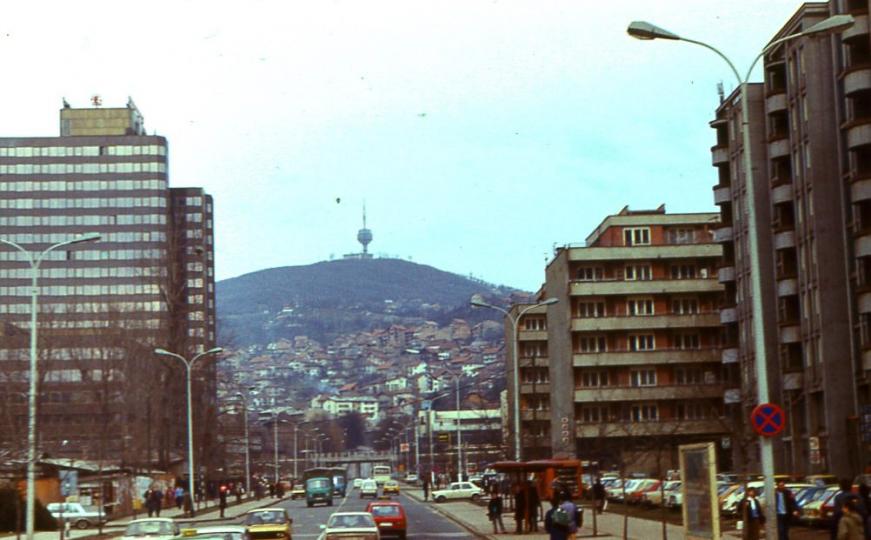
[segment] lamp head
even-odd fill
[[[160,348],[157,348],[153,350],[155,354],[164,355],[171,355],[173,354],[164,349]]]
[[[77,237],[70,242],[71,245],[90,241],[95,241],[100,239],[101,235],[98,233],[86,233]]]
[[[680,40],[679,36],[646,21],[634,21],[627,27],[627,33],[634,38],[644,40],[662,39],[675,40]]]
[[[551,305],[555,304],[559,302],[559,298],[551,297],[539,303],[539,305]]]
[[[808,36],[841,32],[853,26],[855,21],[852,15],[848,14],[839,14],[828,18],[813,25],[806,30],[802,32],[802,35]]]
[[[491,305],[484,301],[482,296],[479,294],[474,294],[470,300],[470,305],[474,307],[491,307]]]

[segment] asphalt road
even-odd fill
[[[347,498],[335,498],[333,507],[320,505],[308,508],[303,498],[295,501],[286,500],[276,505],[287,509],[293,521],[293,540],[312,540],[320,537],[320,525],[325,524],[331,514],[335,512],[364,511],[371,498],[359,499],[359,490],[349,490]],[[398,500],[403,506],[408,517],[408,538],[420,540],[430,539],[463,540],[473,540],[477,537],[431,508],[429,504],[421,503],[404,495],[392,496],[392,500]],[[241,523],[240,519],[224,523]]]

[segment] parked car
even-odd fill
[[[180,531],[178,526],[172,518],[144,518],[135,520],[128,523],[122,536],[122,540],[140,540],[144,538],[148,538],[148,540],[172,540],[172,538],[179,535]]]
[[[243,523],[247,528],[251,539],[256,540],[277,539],[291,540],[292,536],[292,520],[285,509],[276,507],[277,508],[264,508],[255,510],[251,510],[246,513]]]
[[[46,507],[53,517],[78,529],[84,529],[96,526],[107,521],[106,515],[100,508],[92,506],[86,506],[79,503],[49,503]]]
[[[366,511],[372,514],[374,520],[380,531],[382,536],[396,536],[403,540],[405,540],[407,533],[407,517],[404,509],[401,504],[397,502],[378,501],[368,503]]]
[[[246,527],[239,525],[219,525],[217,526],[198,527],[194,529],[181,529],[181,535],[187,540],[204,540],[215,537],[219,540],[251,540],[249,533]]]
[[[682,481],[675,480],[671,481],[666,481],[661,490],[659,489],[642,493],[641,499],[641,503],[647,506],[661,506],[667,498],[675,492],[680,490],[681,482]]]
[[[322,531],[319,540],[333,539],[340,540],[343,538],[348,538],[372,540],[380,540],[381,536],[378,527],[375,523],[373,516],[367,512],[339,512],[331,515],[326,524],[320,526]]]
[[[661,483],[659,479],[643,479],[638,481],[631,490],[627,490],[626,495],[625,494],[627,504],[641,504],[642,494],[654,491],[659,491]]]
[[[838,486],[831,486],[818,492],[808,499],[806,499],[801,509],[799,521],[807,525],[824,525],[832,515],[826,515],[827,511],[824,507],[827,503],[833,502],[834,496],[839,490]],[[829,508],[834,509],[830,506]]]
[[[469,499],[473,501],[477,501],[484,495],[484,491],[479,487],[469,482],[453,482],[445,489],[433,491],[431,495],[434,501],[439,502],[444,502],[448,500],[465,499]]]
[[[290,494],[291,500],[295,500],[299,498],[305,498],[306,492],[304,483],[295,483],[291,489]]]
[[[373,479],[365,479],[362,483],[360,489],[360,497],[361,499],[368,496],[373,498],[377,498],[378,494],[378,487],[377,482]]]

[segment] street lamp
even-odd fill
[[[279,423],[288,423],[287,420],[280,419],[277,412],[274,412],[275,416],[273,420],[273,430],[274,470],[275,485],[278,485],[280,481],[280,477],[278,443],[278,427]]]
[[[663,39],[681,41],[698,45],[713,51],[725,61],[735,76],[739,86],[741,106],[743,161],[745,177],[745,205],[747,210],[749,263],[750,267],[752,321],[757,397],[759,403],[767,403],[769,399],[765,342],[766,329],[763,323],[763,311],[758,230],[749,127],[748,83],[752,71],[757,62],[767,53],[784,42],[803,37],[840,32],[854,25],[854,18],[847,13],[830,17],[813,25],[806,30],[779,38],[766,45],[754,59],[743,79],[731,60],[715,47],[701,41],[685,38],[644,21],[633,21],[627,29],[628,35],[643,40]],[[760,459],[765,482],[765,492],[774,493],[773,441],[767,437],[760,437]],[[775,519],[775,505],[771,504],[767,506],[766,537],[773,538],[777,535],[777,523]]]
[[[97,233],[88,233],[69,240],[51,245],[39,253],[27,251],[24,247],[15,242],[0,238],[0,243],[7,245],[21,252],[25,257],[30,266],[31,274],[30,350],[28,408],[28,448],[26,494],[26,540],[33,540],[35,524],[35,490],[37,422],[36,418],[37,410],[37,378],[38,374],[37,357],[37,310],[39,266],[48,253],[59,248],[86,242],[99,240],[101,236]]]
[[[188,450],[189,495],[192,500],[196,500],[195,495],[194,457],[193,438],[192,392],[191,376],[193,367],[197,360],[207,355],[220,353],[224,350],[218,346],[196,355],[189,361],[182,355],[159,348],[154,350],[154,354],[175,358],[179,360],[185,365],[186,371],[187,406]],[[191,511],[192,517],[194,512],[194,508],[192,506]]]
[[[509,311],[501,307],[493,305],[483,301],[478,295],[474,295],[470,301],[471,306],[493,309],[502,313],[509,319],[512,324],[512,360],[513,392],[514,396],[513,403],[515,460],[520,462],[522,457],[521,442],[520,399],[519,368],[518,324],[523,315],[530,310],[537,307],[551,305],[555,304],[559,302],[558,298],[552,297],[532,305],[530,305],[520,311],[516,317],[512,317]]]
[[[235,396],[242,401],[243,407],[243,418],[245,447],[245,490],[249,497],[251,492],[250,483],[250,445],[248,421],[248,409],[247,400],[244,394],[237,392]]]

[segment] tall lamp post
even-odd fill
[[[483,301],[478,295],[474,295],[470,301],[471,306],[493,309],[503,313],[510,321],[512,325],[512,357],[513,363],[512,367],[513,385],[512,385],[514,397],[513,402],[515,461],[522,461],[520,406],[520,401],[518,328],[519,322],[525,313],[537,307],[551,305],[558,303],[558,299],[553,297],[526,307],[519,312],[516,317],[512,317],[511,313],[502,307],[493,305]]]
[[[235,396],[243,402],[243,418],[245,447],[245,487],[246,493],[250,497],[251,490],[250,485],[250,480],[251,476],[250,471],[250,445],[248,419],[248,409],[247,400],[244,394],[238,392]]]
[[[197,354],[189,361],[182,355],[159,348],[155,349],[154,353],[158,355],[171,357],[179,360],[185,365],[186,373],[187,407],[188,441],[188,455],[189,493],[192,500],[195,500],[195,482],[196,482],[194,462],[193,431],[192,398],[192,370],[197,360],[207,355],[220,353],[224,350],[219,346]]]
[[[28,448],[26,494],[26,540],[33,540],[35,525],[35,490],[37,422],[36,418],[37,406],[37,378],[38,374],[37,357],[37,338],[38,332],[37,325],[38,281],[40,265],[49,252],[63,247],[86,242],[99,240],[101,236],[96,233],[88,233],[64,242],[56,243],[37,253],[28,251],[22,246],[10,240],[0,239],[0,243],[7,245],[21,252],[30,266],[31,274],[30,348],[29,367],[28,420]]]
[[[764,47],[754,59],[743,79],[731,60],[718,49],[704,42],[682,37],[645,21],[633,21],[627,29],[628,35],[643,40],[663,39],[682,41],[704,47],[714,52],[726,62],[736,78],[740,89],[743,156],[748,227],[748,247],[750,268],[752,321],[757,397],[759,403],[767,403],[769,399],[765,337],[767,330],[763,322],[763,308],[758,233],[752,156],[749,129],[749,109],[748,84],[751,73],[757,62],[767,53],[785,42],[802,37],[841,32],[854,24],[852,15],[835,15],[813,25],[804,31],[788,35],[773,41]],[[774,469],[772,439],[767,437],[760,437],[760,459],[765,482],[765,492],[774,493]],[[767,504],[766,537],[773,538],[777,535],[777,525],[774,504]]]

